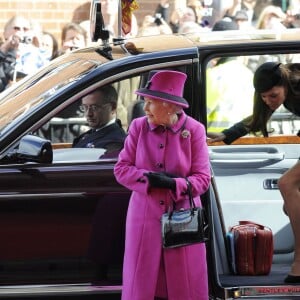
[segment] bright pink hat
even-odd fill
[[[181,72],[168,70],[154,70],[149,73],[148,81],[145,87],[137,90],[135,93],[141,96],[144,96],[168,102],[181,106],[184,108],[190,107],[188,103],[183,97],[184,86],[187,76],[186,74]]]

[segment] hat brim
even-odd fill
[[[146,88],[143,88],[136,91],[135,92],[136,94],[145,97],[150,97],[155,99],[164,101],[169,102],[176,105],[180,106],[184,108],[188,108],[189,106],[188,102],[187,102],[184,98],[157,91],[153,91]]]

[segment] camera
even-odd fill
[[[295,14],[294,17],[295,20],[300,20],[300,14]]]
[[[21,39],[21,43],[28,44],[32,44],[33,38],[30,36],[24,36],[22,40]]]
[[[80,48],[77,46],[72,46],[68,49],[70,49],[70,51],[76,50]]]
[[[163,24],[162,19],[162,15],[158,13],[156,13],[154,19],[154,23],[158,26],[162,25]]]

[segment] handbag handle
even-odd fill
[[[187,190],[189,198],[190,206],[191,208],[195,208],[195,205],[192,193],[192,187],[190,182],[186,176],[185,180],[186,179],[187,186]]]
[[[187,188],[187,193],[189,197],[190,207],[193,208],[195,208],[195,204],[194,199],[192,195],[192,189],[191,184],[187,177],[184,179],[186,180]],[[169,221],[172,217],[173,212],[176,210],[176,204],[174,200],[173,203],[173,210],[170,210],[169,213]],[[191,212],[191,214],[194,214],[194,211],[192,208]]]

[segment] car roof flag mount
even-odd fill
[[[115,45],[120,44],[124,44],[124,40],[125,40],[124,36],[122,34],[123,30],[122,32],[122,0],[119,0],[118,3],[118,36],[112,40]]]
[[[102,55],[111,60],[113,59],[111,53],[112,48],[110,47],[109,42],[109,38],[110,34],[109,32],[105,27],[104,20],[101,9],[101,5],[100,0],[93,0],[91,4],[90,17],[90,33],[91,39],[93,42],[97,42],[100,38],[102,41],[103,45],[103,49],[98,48],[97,52],[98,52]]]

